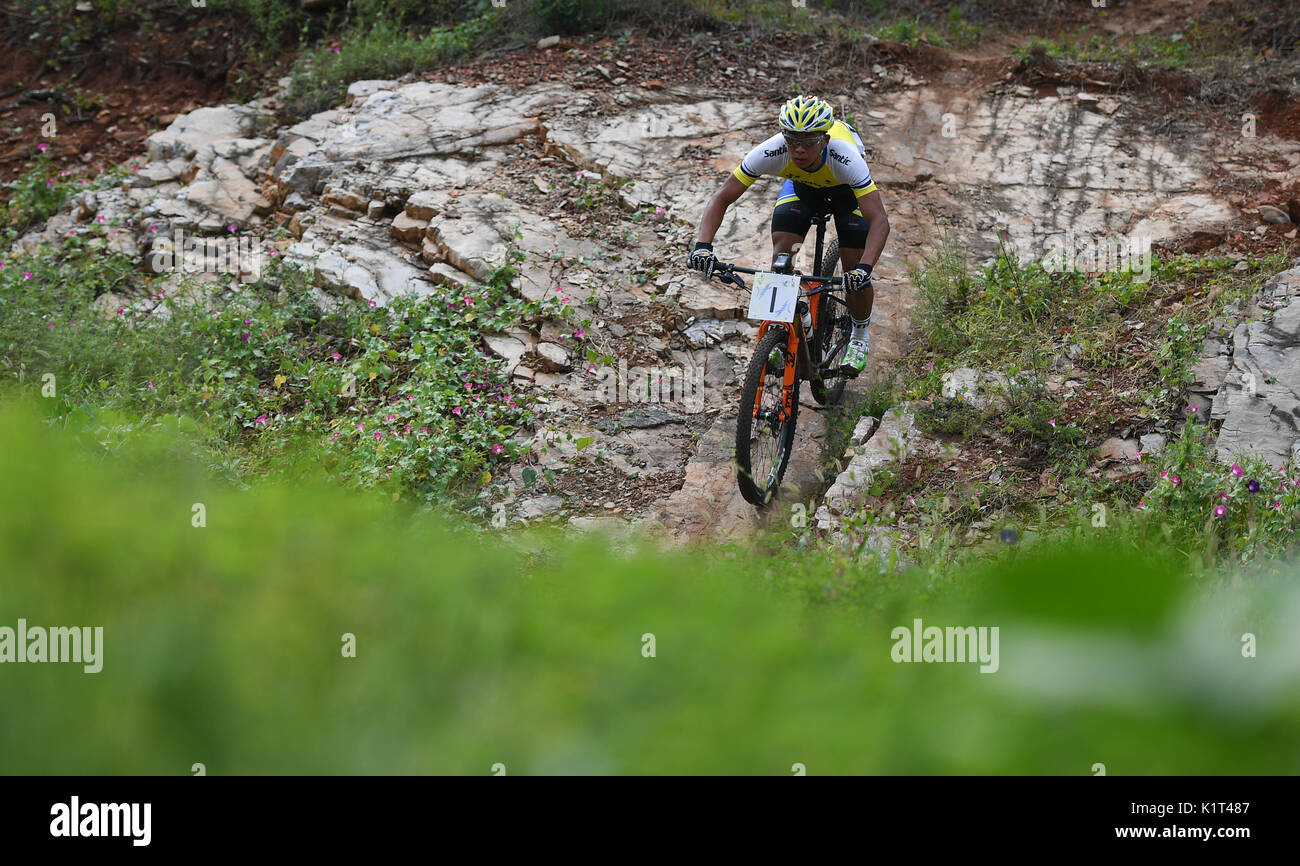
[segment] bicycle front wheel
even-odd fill
[[[796,376],[788,416],[784,409],[787,332],[784,327],[771,327],[759,342],[747,370],[741,393],[737,425],[735,454],[738,485],[743,498],[762,509],[776,497],[792,451],[797,418],[799,381]]]

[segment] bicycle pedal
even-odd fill
[[[856,368],[849,365],[842,365],[839,370],[840,375],[850,379],[857,378],[861,372]]]

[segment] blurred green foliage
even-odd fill
[[[186,432],[174,424],[104,460],[44,423],[27,399],[0,403],[0,587],[0,624],[103,626],[103,670],[91,676],[72,664],[0,664],[0,774],[187,774],[197,761],[211,774],[487,774],[498,761],[512,774],[789,774],[801,762],[809,773],[1010,773],[1088,775],[1098,761],[1112,774],[1300,772],[1299,599],[1292,572],[1257,576],[1232,588],[1188,584],[1172,561],[1098,549],[1011,549],[986,568],[934,579],[914,573],[886,578],[861,567],[838,578],[862,590],[845,605],[813,601],[811,589],[829,578],[825,559],[768,559],[739,549],[666,553],[589,538],[473,532],[449,515],[415,510],[329,487],[259,485],[240,491],[217,483],[176,451]],[[982,675],[975,665],[891,662],[892,628],[927,625],[1000,627],[1000,670]],[[1243,632],[1259,636],[1259,658],[1241,656]],[[356,658],[342,657],[342,635],[356,635]],[[194,502],[206,508],[206,527],[191,526]],[[655,657],[642,655],[648,633],[655,637]]]

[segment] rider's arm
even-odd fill
[[[723,216],[727,208],[739,198],[749,187],[731,175],[714,194],[707,205],[700,223],[698,241],[711,244],[721,224]]]
[[[861,263],[870,265],[874,268],[884,246],[890,231],[889,222],[878,189],[873,188],[871,192],[857,197],[862,214],[869,224],[869,232],[864,247]]]

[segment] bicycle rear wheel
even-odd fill
[[[787,333],[784,327],[770,327],[758,344],[748,367],[741,393],[735,445],[738,487],[745,500],[761,508],[770,503],[777,494],[791,454],[797,420],[799,380],[795,379],[791,413],[785,419],[780,417],[784,399]]]
[[[851,335],[852,323],[847,307],[824,296],[821,301],[814,344],[816,360],[822,368],[832,366],[837,370],[847,348],[847,342]],[[820,405],[838,405],[842,400],[849,377],[833,372],[824,377],[820,387],[810,381],[810,391]],[[829,278],[835,275],[840,266],[839,243],[838,239],[830,245],[823,259],[822,271],[819,276]],[[835,292],[836,297],[843,297],[842,289]]]

